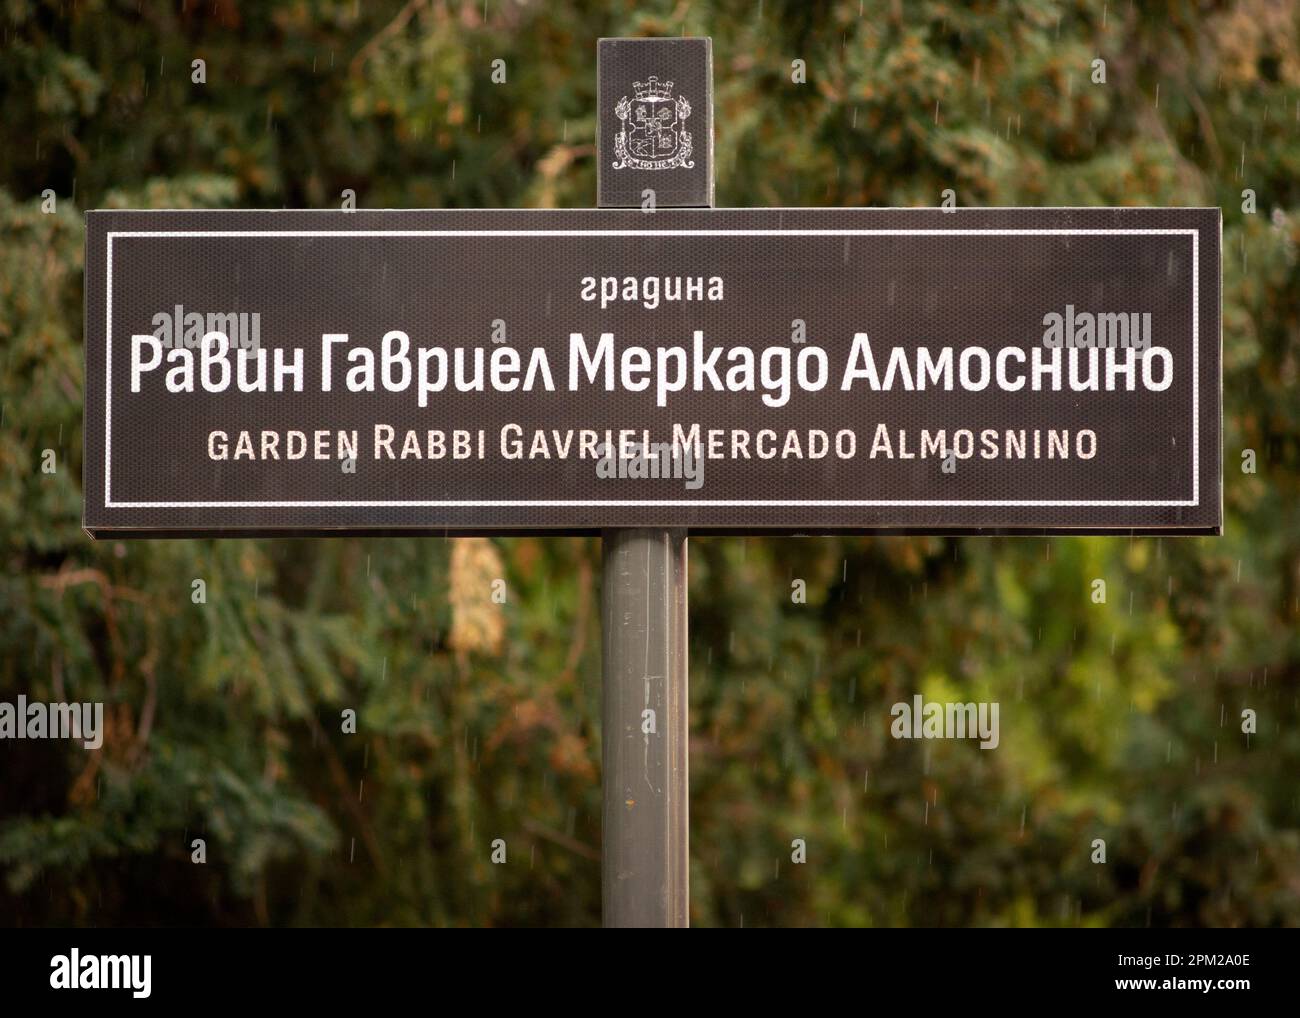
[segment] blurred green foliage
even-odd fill
[[[56,742],[0,742],[0,921],[9,924],[597,924],[600,886],[598,541],[577,539],[90,542],[80,529],[82,208],[337,206],[350,187],[363,207],[590,206],[594,196],[595,39],[615,35],[709,35],[714,38],[719,205],[934,205],[952,187],[962,205],[1220,205],[1224,211],[1225,537],[1217,538],[851,537],[692,541],[692,920],[699,925],[1300,925],[1300,402],[1296,390],[1300,335],[1300,18],[1296,4],[1263,0],[1129,4],[1099,0],[648,2],[217,0],[3,0],[0,24],[0,698],[106,700],[109,733],[98,753]],[[888,707],[913,695],[1002,702],[1002,746],[891,740]],[[486,601],[494,575],[509,579],[504,612]],[[808,581],[809,604],[790,603],[792,578]],[[508,841],[508,865],[488,862],[495,837]],[[790,864],[791,839],[807,840],[808,864]],[[1258,711],[1258,734],[1240,733],[1242,709]],[[193,838],[207,840],[207,865],[190,863]],[[1093,579],[1108,581],[1108,603],[1091,603]],[[791,60],[807,61],[807,84],[791,83]],[[1091,863],[1092,839],[1106,839],[1107,864]],[[208,603],[191,603],[192,579],[206,580]],[[1258,474],[1240,471],[1242,450],[1256,450]],[[344,710],[358,712],[358,734],[341,733]],[[45,448],[57,451],[58,473],[39,470]],[[507,83],[489,79],[495,58],[507,61]]]

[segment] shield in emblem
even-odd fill
[[[677,120],[674,101],[656,97],[637,101],[633,105],[629,125],[628,149],[635,156],[645,159],[662,159],[671,158],[678,148]]]

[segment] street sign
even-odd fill
[[[1005,531],[1218,533],[1220,529],[1220,215],[1217,209],[703,209],[531,211],[99,211],[87,213],[85,526],[94,536],[222,533],[583,532],[626,526],[689,528],[692,532]]]

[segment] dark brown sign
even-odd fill
[[[1157,531],[1216,534],[1220,528],[1220,217],[1218,209],[664,210],[90,212],[87,217],[86,306],[85,527],[93,534],[591,531],[614,526],[670,526],[702,531]]]

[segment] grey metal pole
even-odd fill
[[[688,869],[689,784],[688,780],[687,539],[685,532],[656,529],[606,530],[603,536],[602,616],[603,636],[603,841],[602,864],[603,920],[606,927],[687,927],[689,920]]]
[[[689,923],[688,651],[687,538],[685,530],[633,528],[603,531],[602,610],[603,662],[602,750],[603,782],[602,888],[603,924],[607,927],[686,927]],[[714,192],[711,39],[601,39],[598,45],[597,100],[598,206],[638,207],[651,188],[659,208],[712,206]],[[621,121],[617,100],[647,92],[661,100],[675,86],[685,104],[676,112],[693,120],[695,141],[691,159],[677,162],[662,179],[656,170],[618,168],[610,161],[625,139],[613,137]],[[673,138],[687,138],[685,122]]]

